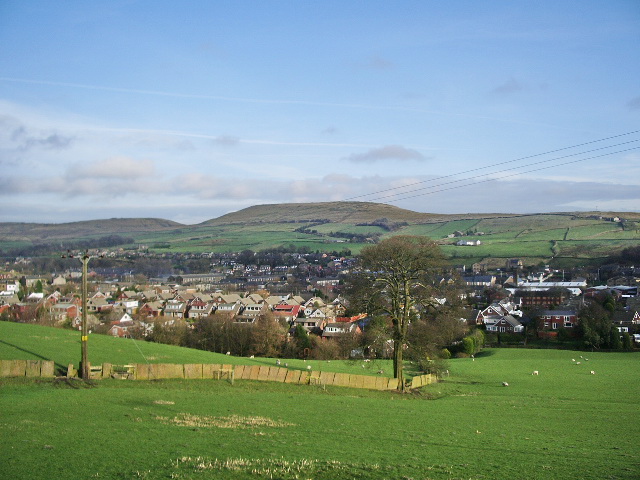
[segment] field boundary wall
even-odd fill
[[[213,379],[234,381],[235,380],[252,380],[309,385],[336,386],[377,390],[398,390],[398,380],[394,378],[307,370],[297,370],[265,365],[198,364],[167,364],[163,363],[118,365],[105,363],[101,365],[90,365],[91,379],[112,378],[139,380],[174,379]],[[0,377],[54,377],[54,362],[35,360],[0,360]],[[413,390],[437,381],[435,375],[420,375],[412,378],[408,385]],[[70,364],[66,376],[75,377],[78,372]]]
[[[55,376],[55,369],[53,361],[43,360],[0,360],[0,377],[40,377],[51,378]]]

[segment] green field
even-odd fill
[[[551,350],[489,349],[475,359],[451,359],[449,377],[414,394],[408,394],[264,382],[199,380],[185,381],[98,381],[91,387],[63,380],[0,379],[0,477],[18,479],[146,478],[151,479],[529,479],[637,479],[640,466],[634,441],[640,438],[640,421],[636,415],[640,404],[640,355],[636,353],[591,353]],[[75,344],[51,345],[60,339],[47,328],[21,325],[8,329],[0,324],[0,357],[23,358],[56,357],[60,363],[78,355]],[[161,361],[216,361],[217,356],[205,352],[166,350],[159,345],[144,344],[146,356],[166,357]],[[131,354],[115,349],[109,359],[116,362]],[[91,341],[97,351],[98,340],[92,336]],[[96,356],[110,353],[94,351]]]

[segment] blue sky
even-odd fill
[[[256,204],[348,200],[383,202],[417,211],[437,213],[524,213],[592,210],[640,212],[640,1],[394,1],[233,1],[1,1],[0,6],[0,185],[4,206],[0,221],[61,222],[118,217],[159,217],[191,225]]]

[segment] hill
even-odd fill
[[[307,222],[328,221],[334,223],[343,223],[354,224],[374,221],[385,218],[392,222],[425,223],[442,221],[461,218],[478,218],[498,216],[503,216],[498,214],[480,215],[473,214],[455,215],[447,215],[416,212],[385,204],[365,202],[323,202],[321,203],[298,203],[257,205],[210,220],[200,225],[248,224],[253,223]]]
[[[0,242],[12,242],[27,241],[35,243],[48,243],[63,240],[73,239],[73,240],[92,237],[121,234],[129,234],[144,232],[155,232],[179,228],[181,224],[169,220],[149,218],[114,218],[110,219],[96,220],[54,224],[26,223],[0,223]]]
[[[578,212],[527,214],[494,213],[490,214],[454,214],[450,215],[416,212],[384,204],[364,202],[327,202],[261,205],[254,206],[194,225],[184,225],[169,220],[146,218],[110,219],[58,224],[0,223],[0,250],[8,257],[53,255],[71,243],[118,235],[129,243],[123,247],[159,253],[188,253],[256,251],[286,246],[309,251],[334,252],[349,251],[357,254],[364,246],[387,236],[401,234],[426,236],[441,244],[447,256],[469,266],[477,262],[496,267],[503,266],[505,258],[522,257],[528,265],[542,263],[568,267],[603,261],[630,246],[636,245],[640,239],[639,213],[606,213]],[[469,247],[455,245],[461,235],[474,244]],[[102,245],[109,248],[115,244],[111,242]],[[625,218],[627,222],[616,221],[617,217]]]

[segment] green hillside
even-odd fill
[[[151,252],[160,253],[236,252],[248,249],[255,251],[286,246],[309,251],[331,252],[348,250],[356,254],[368,243],[387,236],[402,234],[428,236],[442,245],[447,255],[457,263],[483,262],[496,267],[502,266],[507,258],[520,257],[529,265],[549,263],[559,266],[582,265],[600,261],[640,241],[639,213],[600,213],[566,213],[521,215],[509,214],[469,214],[441,215],[415,212],[388,205],[363,202],[329,202],[323,203],[258,205],[195,225],[184,225],[160,219],[116,219],[60,224],[30,224],[0,223],[0,250],[10,254],[20,248],[47,244],[60,247],[66,242],[100,238],[110,235],[119,235],[134,240],[124,248],[136,249],[141,246]],[[457,232],[463,232],[465,240],[479,240],[482,245],[470,247],[454,245],[460,238],[449,238]],[[618,216],[627,219],[626,223],[609,220]],[[37,255],[37,249],[29,252],[29,256]]]
[[[266,358],[250,358],[230,356],[217,353],[138,340],[118,338],[105,335],[90,335],[88,344],[89,362],[96,365],[104,363],[120,364],[152,363],[260,365],[274,366],[277,360]],[[74,364],[77,369],[81,350],[79,332],[50,327],[9,322],[0,322],[0,360],[53,360],[59,373],[65,374],[69,364]],[[377,375],[378,370],[384,370],[388,377],[392,372],[390,361],[378,360],[364,364],[359,362],[343,361],[298,360],[294,359],[287,361],[289,368],[302,370],[310,366],[315,371]],[[408,368],[408,376],[411,377],[414,372]]]
[[[449,377],[411,394],[254,381],[182,380],[146,381],[101,380],[90,385],[62,380],[0,378],[0,477],[21,480],[124,478],[209,480],[278,479],[350,480],[413,479],[575,480],[636,479],[640,466],[632,440],[640,437],[640,424],[635,413],[640,405],[640,382],[635,381],[640,365],[640,353],[575,352],[556,350],[489,349],[474,358],[449,360]],[[50,357],[65,363],[79,347],[72,338],[77,332],[57,333],[50,328],[0,323],[0,357]],[[140,358],[140,353],[123,345],[133,343],[91,336],[95,356],[113,361]],[[217,360],[219,356],[141,343],[144,355],[166,356],[163,360]]]

